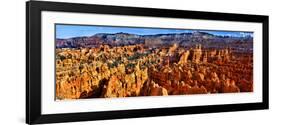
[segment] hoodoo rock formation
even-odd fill
[[[174,36],[141,36],[120,33],[117,35],[109,35],[101,34],[95,35],[92,39],[88,38],[66,40],[57,40],[58,46],[56,50],[56,99],[101,98],[133,97],[136,96],[155,96],[178,95],[200,94],[221,93],[253,92],[253,55],[250,50],[238,48],[231,48],[224,44],[216,43],[222,45],[216,48],[212,46],[212,41],[208,46],[204,46],[204,39],[215,39],[214,36],[208,35],[201,38],[202,33],[197,33],[193,36],[190,34],[183,35],[178,38]],[[188,39],[201,42],[203,44],[195,44],[191,47],[184,43],[175,40],[180,40],[180,37],[185,37]],[[78,41],[84,41],[85,44],[80,43],[78,48],[65,46],[75,46]],[[166,39],[176,44],[162,44]],[[115,37],[125,42],[115,41]],[[228,38],[231,44],[231,40],[235,38]],[[215,38],[220,40],[221,38]]]
[[[180,58],[180,62],[179,60],[178,64],[186,64],[188,60],[189,54],[190,54],[188,50],[185,52],[184,52]]]
[[[195,48],[191,50],[192,56],[192,62],[197,63],[199,63],[202,55],[201,45],[199,44],[198,46],[197,44]]]

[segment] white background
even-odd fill
[[[281,65],[280,49],[281,43],[280,38],[281,18],[280,13],[281,9],[278,0],[267,1],[251,0],[234,0],[230,1],[220,0],[193,0],[191,1],[185,0],[108,0],[79,0],[79,2],[90,3],[115,5],[147,7],[192,10],[208,11],[221,12],[238,13],[253,14],[264,14],[270,16],[270,75],[270,110],[249,111],[205,114],[189,115],[143,118],[115,120],[94,121],[88,122],[71,123],[74,125],[89,124],[101,125],[118,124],[127,125],[160,124],[164,125],[179,124],[194,124],[198,125],[205,124],[227,125],[248,124],[280,124],[281,106],[281,90],[280,92],[281,84],[279,79],[280,77]],[[25,118],[25,0],[5,0],[1,1],[0,10],[1,19],[0,20],[1,44],[0,79],[1,77],[0,97],[1,101],[0,106],[0,124],[6,124],[17,125],[24,124]],[[69,123],[62,123],[65,125],[69,125]],[[63,0],[66,1],[72,2],[69,0]]]

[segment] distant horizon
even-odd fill
[[[123,33],[133,34],[140,35],[147,35],[168,34],[175,34],[186,33],[203,32],[211,34],[218,36],[240,37],[244,37],[249,36],[253,37],[253,32],[234,31],[230,31],[210,30],[206,30],[186,29],[180,29],[160,28],[149,28],[143,27],[145,28],[139,27],[131,27],[111,26],[98,26],[92,25],[94,26],[86,25],[78,25],[72,24],[74,25],[66,24],[57,24],[56,26],[55,24],[56,30],[56,39],[67,39],[77,37],[89,37],[97,34],[104,33],[110,34]]]

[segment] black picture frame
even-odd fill
[[[148,117],[157,116],[180,115],[186,114],[209,113],[218,112],[241,111],[248,110],[269,109],[269,82],[268,78],[269,74],[268,54],[269,44],[269,17],[262,15],[256,15],[236,14],[209,12],[190,11],[162,9],[144,8],[128,7],[97,5],[84,4],[70,3],[54,2],[28,1],[26,4],[26,124],[33,124],[48,123],[65,122],[82,121],[126,118]],[[262,103],[249,103],[233,104],[201,106],[183,107],[156,108],[152,109],[125,110],[117,111],[88,112],[84,113],[53,114],[43,115],[41,111],[41,48],[41,11],[53,11],[68,12],[91,13],[107,14],[126,15],[162,17],[192,19],[216,20],[225,21],[237,21],[258,23],[262,23],[262,54],[263,76]]]

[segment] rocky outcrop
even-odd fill
[[[207,63],[208,61],[208,53],[206,51],[203,56],[203,63]]]
[[[148,47],[143,44],[136,44],[134,45],[120,46],[100,45],[99,47],[87,48],[68,48],[56,49],[56,99],[69,99],[92,98],[96,98],[100,97],[105,98],[123,97],[146,96],[184,95],[195,94],[221,93],[253,92],[253,66],[252,53],[240,52],[238,53],[231,49],[227,48],[218,49],[202,47],[199,43],[191,48],[178,46],[178,44],[170,45],[169,47],[163,46]],[[126,37],[119,34],[119,37]]]
[[[200,43],[198,46],[197,44],[195,48],[191,50],[192,52],[192,62],[197,63],[199,63],[201,59],[202,54],[201,45]]]
[[[123,88],[122,89],[122,84],[117,77],[113,75],[113,77],[112,75],[108,82],[108,84],[103,86],[104,91],[103,92],[102,97],[110,98],[113,97],[123,97],[125,96],[125,92]]]
[[[240,91],[239,87],[237,87],[234,80],[231,80],[231,82],[228,78],[225,83],[223,85],[222,92],[225,93],[229,93],[240,92]]]
[[[152,81],[151,85],[150,86],[150,91],[148,95],[151,96],[167,96],[168,94],[167,90],[166,89],[162,87],[157,84],[156,84]]]
[[[187,63],[190,52],[188,50],[182,54],[178,63],[179,64],[186,64]]]

